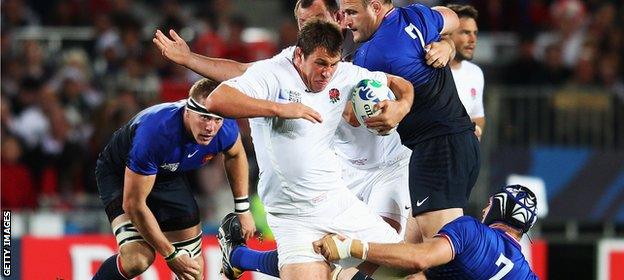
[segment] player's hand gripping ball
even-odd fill
[[[385,85],[378,81],[370,79],[364,79],[357,84],[353,89],[350,98],[353,110],[359,123],[364,126],[367,124],[363,123],[366,119],[380,114],[380,110],[374,108],[375,104],[385,100],[396,100],[394,93]],[[377,135],[381,135],[377,130],[368,128],[369,131]],[[396,127],[390,131],[383,135],[388,135],[396,129]]]

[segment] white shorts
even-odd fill
[[[383,221],[379,215],[370,210],[368,206],[358,199],[345,188],[329,194],[326,205],[330,206],[310,216],[299,216],[291,214],[275,214],[267,213],[267,221],[275,237],[278,252],[280,269],[287,264],[303,263],[320,261],[324,261],[323,256],[315,253],[311,242],[318,240],[328,233],[337,233],[351,238],[380,243],[397,243],[403,240],[393,228]]]
[[[379,168],[363,169],[356,168],[344,162],[342,169],[342,176],[343,180],[347,186],[358,198],[368,205],[374,212],[383,217],[389,218],[400,223],[402,232],[404,232],[408,218],[411,212],[411,204],[408,179],[409,175],[409,152],[407,156],[400,158],[388,165]]]

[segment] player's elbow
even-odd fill
[[[222,115],[221,108],[222,108],[221,103],[221,101],[219,97],[214,95],[216,94],[218,89],[215,89],[215,90],[211,95],[206,98],[204,104],[203,104],[208,112],[214,113],[220,115]]]
[[[233,108],[231,100],[234,99],[234,89],[229,86],[225,84],[220,84],[208,95],[203,103],[207,111],[219,115],[226,117],[231,117],[229,114],[231,110],[227,108]]]
[[[416,273],[424,270],[429,267],[425,265],[425,263],[419,260],[413,260],[410,264],[409,271]]]
[[[420,255],[418,256],[414,256],[410,259],[409,270],[415,273],[426,270],[427,269],[431,267],[431,263],[427,255]]]
[[[443,17],[444,21],[444,25],[443,29],[441,33],[446,34],[452,32],[459,27],[459,18],[456,13],[452,10],[446,7],[441,6],[437,6],[433,8],[433,9],[439,12],[440,12]]]

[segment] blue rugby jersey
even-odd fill
[[[517,241],[502,230],[489,227],[470,216],[462,216],[444,226],[439,232],[439,236],[446,237],[452,245],[454,255],[454,259],[447,264],[429,269],[425,273],[428,279],[537,279],[537,277],[531,270],[521,251],[520,245]]]
[[[369,40],[363,43],[355,53],[353,63],[373,71],[381,71],[402,77],[410,81],[414,86],[415,97],[410,113],[403,119],[398,128],[403,144],[410,148],[421,142],[438,136],[455,134],[474,129],[472,124],[458,96],[454,81],[449,67],[436,68],[426,65],[425,57],[426,53],[425,46],[440,39],[440,33],[444,25],[443,18],[440,13],[420,4],[415,4],[403,8],[397,7],[388,13],[378,29]]]
[[[139,113],[125,125],[116,131],[107,145],[100,155],[100,159],[109,164],[122,177],[126,166],[130,169],[139,174],[147,175],[180,173],[199,168],[217,154],[228,150],[233,146],[239,135],[239,127],[234,119],[224,119],[222,127],[208,145],[198,145],[191,135],[186,132],[183,122],[183,115],[185,108],[185,100],[173,103],[164,103],[147,108]]]

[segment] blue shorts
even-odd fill
[[[480,155],[479,142],[471,129],[463,133],[441,136],[424,141],[415,145],[410,159],[409,172],[409,185],[412,208],[412,215],[438,210],[453,208],[462,208],[466,207],[471,191],[478,177],[480,166]]]
[[[163,232],[170,231],[180,230],[192,227],[200,223],[199,210],[190,188],[189,182],[184,173],[167,176],[157,175],[155,184],[147,198],[147,205],[154,215],[160,227]],[[123,206],[123,175],[116,172],[105,163],[98,159],[96,167],[96,179],[100,197],[104,205],[107,216],[110,221],[124,213]]]

